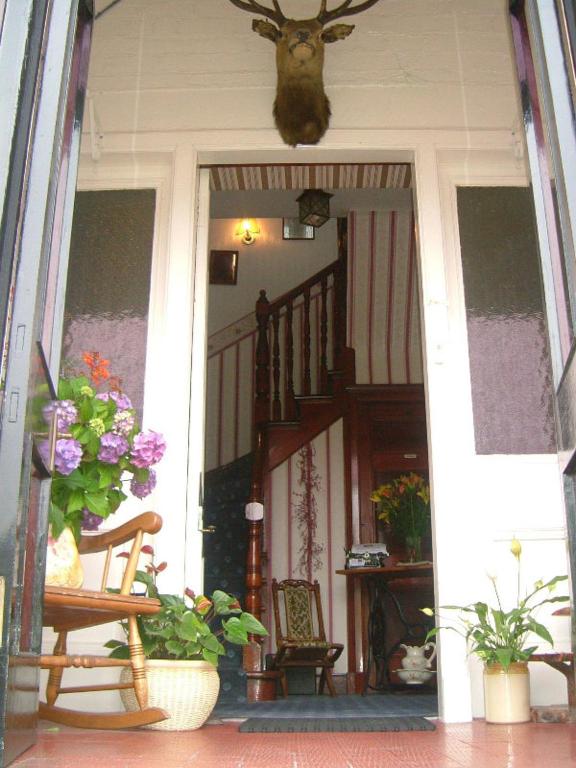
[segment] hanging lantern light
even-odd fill
[[[320,189],[308,189],[297,198],[299,205],[299,219],[301,223],[317,228],[322,226],[330,217],[329,203],[330,199],[333,195],[325,192]]]

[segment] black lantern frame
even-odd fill
[[[329,203],[330,199],[333,195],[325,192],[320,189],[308,189],[297,198],[299,205],[299,219],[301,223],[317,228],[321,227],[330,217],[330,210]]]

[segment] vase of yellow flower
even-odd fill
[[[430,499],[429,485],[422,476],[413,472],[402,475],[388,483],[381,485],[373,491],[370,498],[375,503],[377,518],[390,528],[392,535],[405,545],[407,559],[411,562],[416,562],[422,560],[422,552],[423,540],[431,534]]]

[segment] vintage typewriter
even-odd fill
[[[374,543],[372,544],[357,544],[352,546],[346,553],[346,568],[367,567],[383,567],[388,556],[388,552],[384,543]]]

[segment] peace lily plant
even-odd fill
[[[530,643],[529,636],[534,635],[553,645],[553,640],[547,628],[536,620],[534,612],[545,604],[564,602],[569,600],[568,595],[551,596],[559,582],[567,580],[568,576],[557,576],[545,582],[541,580],[536,581],[531,590],[521,597],[520,576],[520,564],[522,551],[521,542],[514,538],[511,543],[510,551],[516,560],[517,574],[517,593],[515,606],[509,610],[504,611],[495,576],[490,576],[496,599],[496,608],[480,601],[463,606],[453,605],[441,606],[441,610],[449,610],[458,611],[457,624],[444,627],[438,626],[429,631],[426,641],[435,636],[443,629],[451,629],[464,637],[467,642],[470,653],[475,654],[488,665],[499,663],[506,672],[514,662],[526,662],[539,646]],[[436,616],[432,608],[422,608],[423,613],[431,617]]]

